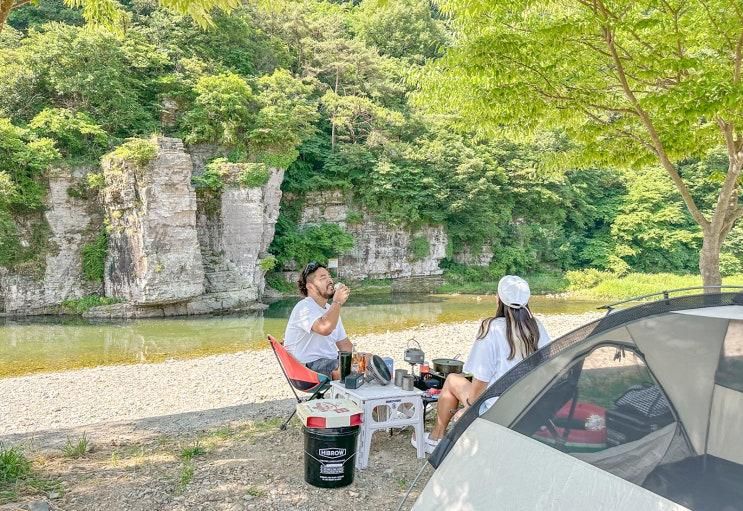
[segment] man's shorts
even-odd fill
[[[305,364],[308,368],[318,373],[331,377],[331,372],[335,370],[339,367],[339,362],[338,358],[328,359],[322,358]]]

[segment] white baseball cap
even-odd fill
[[[506,306],[517,309],[525,307],[528,303],[530,296],[530,289],[528,283],[523,279],[517,276],[511,275],[506,275],[500,279],[497,290],[499,298]]]

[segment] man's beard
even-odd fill
[[[333,297],[335,290],[333,285],[330,285],[325,288],[325,290],[320,293],[323,298],[327,300],[331,299]]]

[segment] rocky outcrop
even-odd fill
[[[105,294],[135,304],[145,305],[181,302],[204,293],[204,275],[196,228],[196,196],[191,184],[192,162],[179,139],[157,138],[157,155],[153,161],[144,165],[122,158],[111,158],[103,169],[105,184],[103,200],[109,225],[109,248],[105,274]]]
[[[219,307],[224,309],[237,307],[259,299],[263,291],[265,273],[260,266],[260,261],[267,256],[267,249],[273,239],[275,224],[278,217],[281,194],[280,186],[283,180],[284,170],[272,169],[267,182],[262,186],[249,188],[234,186],[225,188],[219,197],[206,196],[199,198],[198,235],[205,271],[205,295],[193,303],[191,307]]]
[[[487,245],[484,245],[479,253],[475,254],[466,246],[459,252],[455,253],[453,258],[455,262],[470,266],[477,266],[484,267],[489,265],[493,259],[494,253],[491,246]]]
[[[67,191],[77,186],[83,174],[82,169],[74,175],[67,169],[53,169],[48,173],[49,189],[46,199],[46,209],[44,216],[50,230],[49,251],[45,258],[45,267],[42,278],[24,274],[12,273],[4,269],[0,269],[0,290],[2,294],[3,309],[7,313],[17,315],[52,312],[51,308],[66,300],[76,299],[96,291],[101,287],[84,279],[82,270],[81,247],[95,237],[101,224],[100,216],[91,210],[89,202]]]
[[[351,252],[339,257],[338,277],[357,280],[365,279],[404,278],[441,275],[443,270],[439,268],[439,262],[446,256],[447,236],[443,226],[429,226],[413,231],[403,227],[389,226],[378,221],[367,211],[357,211],[352,208],[347,197],[339,191],[311,194],[306,197],[300,223],[306,225],[314,223],[327,222],[339,224],[353,236],[355,243]],[[425,254],[416,254],[413,245],[418,238],[424,240]]]

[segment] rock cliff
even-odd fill
[[[101,223],[101,216],[95,212],[88,201],[74,196],[69,190],[78,185],[82,177],[81,172],[74,174],[68,169],[51,169],[48,176],[49,190],[45,202],[46,209],[44,216],[50,230],[49,250],[45,257],[45,267],[41,279],[29,275],[16,273],[0,268],[0,289],[3,299],[0,303],[0,309],[10,314],[43,314],[63,301],[78,298],[96,291],[100,286],[85,279],[82,272],[81,247],[94,238]]]
[[[196,232],[196,196],[191,184],[192,170],[191,160],[179,139],[158,138],[157,157],[145,166],[124,158],[111,158],[104,164],[103,173],[105,184],[102,196],[109,228],[109,247],[105,273],[105,295],[137,305],[145,305],[181,302],[204,293],[204,272]]]
[[[339,258],[338,277],[357,280],[364,279],[372,279],[424,277],[441,275],[443,270],[439,268],[439,262],[445,257],[448,239],[443,226],[426,226],[414,231],[405,228],[383,224],[367,211],[356,212],[351,206],[349,198],[339,191],[320,193],[313,193],[306,196],[300,223],[304,225],[324,222],[335,223],[342,226],[353,236],[355,243],[352,252]],[[353,210],[356,216],[350,215]],[[412,247],[417,243],[418,247]]]

